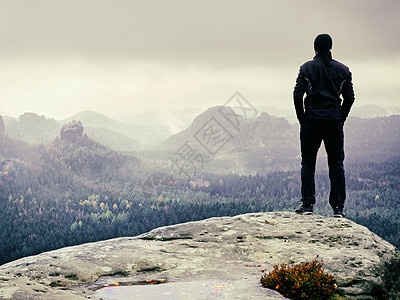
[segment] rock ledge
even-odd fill
[[[233,217],[222,217],[158,228],[137,237],[127,237],[69,247],[25,258],[0,266],[0,299],[97,299],[104,296],[102,287],[116,282],[120,285],[131,285],[143,283],[176,283],[176,289],[180,288],[179,283],[212,283],[219,288],[191,295],[191,299],[208,299],[212,298],[237,299],[283,299],[278,293],[261,287],[259,280],[263,270],[270,271],[274,264],[283,262],[298,263],[312,260],[318,255],[323,259],[325,271],[337,277],[340,287],[346,295],[368,299],[370,290],[372,284],[380,284],[380,279],[374,270],[382,260],[393,257],[397,249],[364,227],[346,219],[338,219],[320,216],[301,216],[288,212],[247,213]]]

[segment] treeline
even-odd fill
[[[158,180],[150,174],[160,174],[158,165],[117,153],[86,138],[70,143],[58,139],[49,145],[30,146],[6,137],[6,147],[0,150],[0,227],[2,231],[0,238],[0,264],[22,257],[67,246],[117,237],[138,235],[157,227],[216,216],[231,216],[248,212],[293,210],[300,199],[300,171],[274,172],[263,175],[231,175],[199,174],[189,182],[171,175]],[[387,163],[354,164],[346,167],[348,196],[346,211],[349,218],[366,227],[400,248],[400,160]],[[328,173],[323,171],[316,174],[317,198],[316,213],[327,215],[332,214],[328,204],[329,184]],[[146,185],[146,178],[154,185]]]
[[[120,209],[113,199],[102,199],[104,207],[93,208],[93,202],[85,204],[76,210],[71,208],[63,209],[54,208],[47,210],[42,208],[33,201],[27,206],[27,199],[10,199],[1,199],[1,215],[0,224],[2,231],[0,242],[0,264],[26,256],[67,246],[124,236],[134,236],[148,231],[156,227],[203,219],[215,216],[231,216],[247,212],[270,210],[268,203],[259,201],[253,201],[249,203],[244,201],[234,201],[199,203],[187,203],[179,201],[168,201],[162,205],[157,205],[132,201],[121,201]],[[122,207],[126,202],[128,207]]]
[[[250,212],[293,210],[299,199],[300,178],[296,172],[277,172],[264,176],[241,176],[231,175],[219,176],[207,174],[195,184],[178,186],[176,189],[165,191],[159,194],[155,192],[151,197],[145,197],[140,189],[125,190],[116,195],[106,192],[101,195],[93,193],[87,197],[76,193],[67,193],[60,198],[54,198],[44,195],[36,195],[31,188],[18,196],[2,195],[0,199],[0,224],[2,231],[0,244],[1,264],[21,257],[67,246],[117,237],[138,235],[157,227],[216,216],[229,216]],[[349,179],[347,213],[349,218],[365,226],[398,247],[400,230],[400,200],[399,181],[386,181],[392,171],[398,174],[398,165],[389,169],[378,164],[374,177]],[[327,215],[332,214],[327,202],[328,192],[327,174],[317,174],[319,193],[315,212]],[[354,166],[348,173],[358,174],[359,168]]]

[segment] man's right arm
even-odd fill
[[[294,104],[297,118],[300,123],[304,120],[305,116],[303,104],[303,97],[308,85],[308,81],[304,74],[303,75],[302,70],[301,67],[298,76],[296,80],[296,83],[293,94]]]

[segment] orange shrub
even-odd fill
[[[277,291],[285,297],[293,299],[328,299],[337,292],[337,286],[335,277],[324,272],[322,268],[322,260],[318,260],[318,255],[313,261],[295,265],[283,263],[279,265],[275,265],[273,270],[261,277],[261,283],[264,287],[272,289]]]

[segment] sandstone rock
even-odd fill
[[[72,142],[83,138],[83,133],[84,129],[81,122],[79,121],[73,121],[63,126],[60,133],[60,136],[63,141]]]
[[[149,295],[150,291],[146,285],[128,286],[133,284],[159,283],[159,299],[186,299],[177,297],[169,298],[160,294],[167,291],[167,286],[181,295],[191,294],[188,299],[283,299],[278,293],[261,287],[259,280],[263,270],[270,271],[274,264],[283,262],[298,263],[312,260],[318,255],[323,259],[325,271],[337,277],[339,285],[346,295],[368,300],[372,284],[380,284],[381,280],[375,269],[383,259],[395,256],[396,248],[364,227],[346,219],[338,219],[320,216],[301,216],[288,212],[269,212],[248,214],[231,217],[214,218],[159,228],[140,236],[120,238],[65,248],[22,259],[0,266],[0,299],[77,299],[97,299],[129,288],[129,295]],[[121,286],[103,288],[108,284]],[[158,293],[155,287],[151,293]],[[185,292],[183,287],[191,287]]]

